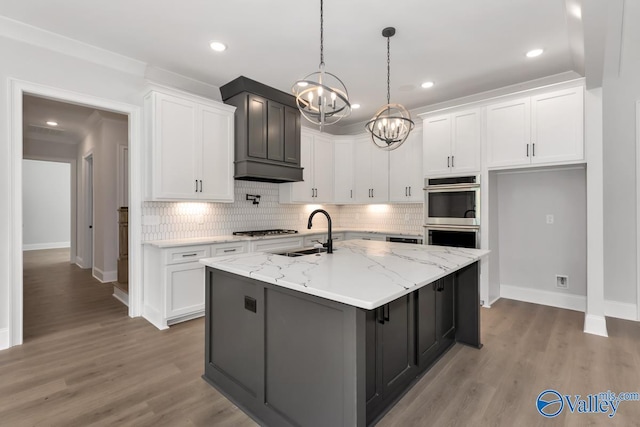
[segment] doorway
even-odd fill
[[[23,294],[23,270],[22,249],[23,241],[22,228],[23,200],[22,182],[23,136],[25,130],[23,126],[23,96],[29,95],[107,111],[127,116],[128,122],[126,129],[130,150],[132,166],[129,171],[130,182],[129,195],[131,209],[130,264],[129,306],[128,313],[132,318],[141,314],[141,293],[139,288],[142,277],[140,262],[141,256],[141,236],[140,227],[142,196],[142,156],[140,107],[133,105],[26,82],[10,79],[10,105],[9,114],[10,120],[11,162],[10,177],[13,189],[9,205],[10,213],[9,224],[11,232],[9,246],[10,265],[9,274],[10,279],[9,298],[9,316],[8,341],[4,347],[23,344]],[[92,167],[95,176],[96,166],[93,162]],[[93,263],[97,255],[92,252]],[[95,217],[96,208],[92,212]]]
[[[94,263],[94,254],[95,250],[94,245],[94,233],[93,229],[94,219],[94,201],[93,197],[94,193],[93,184],[94,180],[93,167],[93,153],[89,153],[83,160],[85,174],[84,179],[84,206],[85,216],[83,225],[84,231],[80,234],[84,236],[84,247],[82,263],[82,267],[92,269],[93,273]]]

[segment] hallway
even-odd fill
[[[50,339],[54,336],[65,337],[85,329],[90,325],[108,323],[127,318],[127,307],[112,297],[113,285],[109,283],[102,284],[91,276],[91,269],[84,270],[69,262],[69,249],[51,249],[23,252],[24,272],[24,343],[39,339]]]

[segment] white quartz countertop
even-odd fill
[[[328,230],[325,228],[314,227],[310,229],[299,230],[299,232],[294,234],[270,235],[264,236],[241,236],[227,235],[177,239],[172,239],[149,241],[143,243],[160,248],[165,248],[185,246],[205,244],[211,244],[244,241],[250,241],[270,239],[286,238],[290,237],[326,234]],[[401,237],[410,237],[423,238],[423,235],[411,234],[389,230],[377,231],[361,230],[346,228],[332,228],[332,234],[349,232],[360,233],[369,233],[373,234],[394,236]]]
[[[485,250],[359,240],[350,240],[334,243],[334,254],[315,254],[296,257],[290,257],[262,252],[258,252],[203,259],[199,261],[210,267],[279,286],[369,310],[377,308],[474,262],[487,255],[489,251]]]

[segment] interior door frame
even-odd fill
[[[95,256],[95,241],[94,228],[95,222],[94,209],[95,205],[94,200],[94,156],[93,149],[83,154],[83,169],[82,194],[83,218],[81,224],[82,230],[79,234],[82,239],[82,261],[80,265],[81,268],[91,268],[93,277],[96,277],[94,272]]]
[[[10,182],[11,186],[9,227],[10,231],[9,254],[9,270],[8,275],[10,282],[8,300],[9,347],[22,344],[23,340],[23,280],[22,239],[22,170],[23,148],[23,95],[32,95],[114,112],[128,116],[128,131],[130,156],[129,171],[130,185],[129,192],[130,220],[129,308],[129,317],[141,316],[142,298],[142,240],[141,213],[143,197],[143,180],[144,168],[141,114],[141,107],[139,106],[26,81],[9,78],[8,116],[9,120],[8,126],[11,151]]]
[[[636,279],[637,283],[636,298],[637,296],[636,307],[637,313],[636,320],[640,322],[640,231],[640,155],[640,99],[636,103],[636,183]]]

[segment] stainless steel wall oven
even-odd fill
[[[424,207],[425,217],[425,239],[429,244],[438,245],[475,248],[479,248],[480,214],[480,176],[475,175],[471,176],[439,178],[425,178],[425,203]]]

